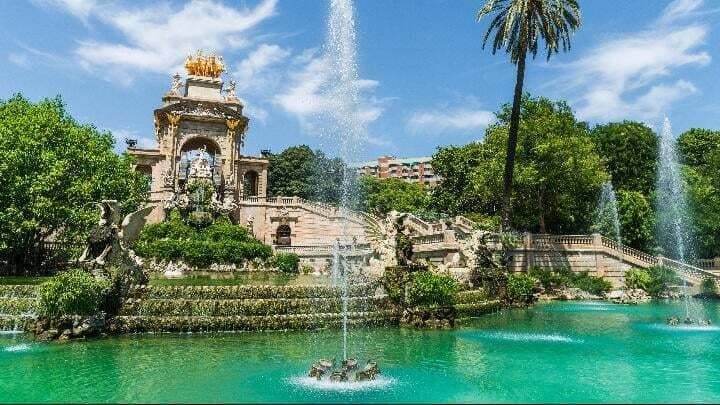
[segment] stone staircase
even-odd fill
[[[326,286],[132,286],[129,297],[121,309],[120,315],[112,320],[111,331],[118,333],[153,332],[205,332],[228,331],[283,330],[307,330],[341,326],[342,320],[342,302],[339,288]],[[398,314],[394,312],[387,297],[374,295],[378,285],[374,283],[352,286],[349,296],[349,324],[354,325],[369,325],[394,324],[398,322]]]
[[[22,330],[26,320],[32,316],[33,308],[35,304],[35,296],[37,287],[34,285],[0,285],[0,331],[18,331]]]

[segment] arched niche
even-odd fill
[[[259,176],[257,172],[253,170],[249,170],[244,173],[243,178],[243,196],[247,197],[254,196],[258,196],[259,186]]]
[[[277,227],[276,231],[275,244],[282,246],[291,246],[291,235],[292,231],[290,226],[286,224],[282,224]]]

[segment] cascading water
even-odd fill
[[[669,119],[665,117],[659,143],[657,186],[657,239],[663,250],[664,255],[684,263],[692,261],[693,257],[691,239],[689,228],[690,222],[690,212],[688,206],[677,153]],[[685,303],[686,317],[690,317],[691,308],[687,285],[683,278],[683,292]]]

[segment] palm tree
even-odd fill
[[[538,42],[544,40],[548,59],[561,50],[565,52],[571,48],[570,35],[580,26],[581,17],[578,0],[487,0],[485,6],[479,10],[476,17],[478,21],[489,15],[494,15],[483,40],[483,50],[493,34],[492,49],[494,55],[498,49],[504,49],[510,56],[511,62],[517,66],[516,82],[511,113],[503,182],[502,221],[502,230],[510,230],[510,198],[512,190],[513,175],[525,71],[526,59],[528,52],[535,58],[538,51]]]

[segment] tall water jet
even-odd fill
[[[347,163],[357,158],[365,143],[365,128],[361,112],[354,9],[352,0],[330,0],[330,10],[327,29],[326,52],[329,68],[328,96],[331,107],[328,112],[329,126],[322,135],[338,147],[338,156]],[[350,250],[345,247],[351,243],[347,225],[345,221],[342,226],[342,247],[339,243],[334,246],[336,262],[333,266],[339,278],[342,295],[343,323],[343,358],[347,360],[348,320],[348,274],[351,269],[348,254]],[[340,195],[340,216],[345,218],[353,204],[354,173],[347,171],[343,174],[342,189]]]
[[[617,242],[620,252],[619,269],[622,270],[623,266],[623,257],[621,229],[619,218],[616,194],[611,181],[606,181],[602,187],[594,220],[593,231],[608,236]]]
[[[663,255],[684,263],[693,260],[693,253],[691,247],[690,218],[685,189],[682,178],[675,140],[672,135],[670,120],[666,117],[663,124],[659,145],[656,203],[657,209],[657,239],[663,251]],[[683,278],[683,291],[685,303],[686,317],[690,317],[690,301],[686,282]]]
[[[617,203],[616,193],[611,182],[608,181],[603,184],[597,207],[593,229],[595,231],[607,236],[609,236],[620,244],[622,243],[621,232]]]

